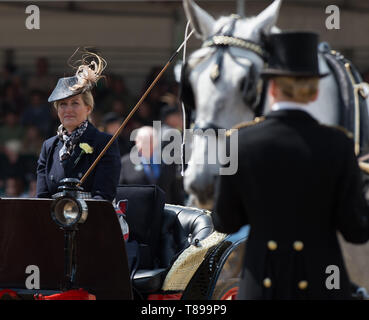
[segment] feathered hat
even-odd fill
[[[71,66],[77,69],[75,75],[71,77],[60,78],[56,86],[51,94],[48,99],[48,102],[53,102],[67,98],[87,91],[92,89],[93,87],[102,76],[100,75],[106,66],[106,61],[97,54],[87,51],[86,50],[82,57],[82,60],[78,60],[81,64],[77,67]],[[72,55],[72,56],[69,60],[73,57],[78,50]]]

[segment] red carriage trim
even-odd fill
[[[4,295],[7,295],[14,299],[19,299],[18,293],[13,290],[9,289],[2,289],[4,290],[0,290],[0,299],[2,299]]]
[[[71,290],[64,292],[47,296],[43,296],[42,294],[38,294],[34,295],[34,299],[37,300],[96,300],[96,296],[89,293],[85,290],[83,289],[79,289],[77,290]]]
[[[224,294],[220,299],[221,300],[236,300],[237,298],[238,291],[238,287],[234,287],[236,288],[232,288],[225,293]]]
[[[182,296],[182,293],[176,293],[174,294],[152,294],[148,295],[147,300],[180,300]]]
[[[126,216],[128,204],[128,200],[126,199],[119,201],[115,209],[117,215],[119,219],[122,217],[123,221],[120,221],[124,240],[127,241],[129,237],[129,229],[128,224],[126,221]],[[125,222],[125,226],[121,224]]]

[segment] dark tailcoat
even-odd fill
[[[175,164],[168,165],[163,163],[160,166],[160,176],[156,179],[149,179],[144,170],[142,165],[136,165],[132,162],[130,158],[130,154],[128,154],[124,156],[123,155],[121,164],[122,168],[120,178],[120,184],[131,184],[152,185],[156,185],[160,187],[165,193],[165,202],[170,204],[174,204],[183,205],[184,201],[184,193],[182,179],[178,178],[177,169]]]
[[[50,198],[53,194],[57,193],[60,180],[67,177],[81,179],[94,161],[111,138],[108,134],[100,132],[89,122],[87,129],[80,138],[71,156],[66,160],[61,163],[59,159],[59,152],[64,144],[55,136],[45,141],[42,148],[38,162],[37,175],[37,197],[44,198]],[[112,201],[115,196],[120,174],[120,155],[118,145],[115,141],[110,147],[86,180],[82,185],[84,191],[91,192],[93,198],[100,198]],[[76,164],[75,163],[82,150],[79,146],[80,143],[87,143],[93,147],[93,153],[89,154],[84,153]]]
[[[349,282],[336,232],[340,231],[347,241],[355,243],[364,243],[369,239],[368,208],[362,193],[361,175],[354,152],[353,140],[346,133],[339,129],[321,125],[306,112],[295,110],[272,111],[264,121],[243,128],[238,131],[239,150],[238,172],[231,176],[221,176],[218,180],[216,201],[213,216],[216,230],[227,233],[233,233],[246,223],[251,226],[244,259],[244,269],[239,294],[239,299],[350,299]],[[334,274],[328,267],[333,265],[339,268],[339,289],[328,289],[325,282],[329,284],[336,283],[329,276]]]

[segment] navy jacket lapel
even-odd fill
[[[49,168],[50,160],[51,157],[53,157],[54,151],[55,150],[57,150],[58,153],[60,149],[62,144],[61,143],[57,136],[53,141],[50,148],[47,152],[48,152],[47,157],[46,163],[46,167]]]
[[[48,151],[47,162],[46,161],[47,175],[47,183],[50,191],[51,190],[56,189],[59,182],[59,176],[63,177],[64,175],[64,169],[59,160],[59,152],[62,146],[63,145],[61,141],[60,141],[57,136],[52,143],[51,147]],[[52,166],[52,165],[56,160],[59,165],[57,166]]]
[[[79,143],[87,143],[92,146],[96,140],[96,135],[98,131],[98,130],[89,123],[87,128],[86,130],[80,138]]]

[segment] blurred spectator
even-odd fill
[[[35,179],[31,181],[30,181],[29,185],[28,190],[24,195],[24,197],[31,198],[36,198],[37,196],[37,190],[36,188],[37,184],[37,180]]]
[[[178,135],[178,132],[182,132],[183,125],[182,118],[182,111],[178,108],[180,107],[167,105],[162,108],[161,113],[161,133],[162,145],[163,147],[167,144],[171,142],[173,136]]]
[[[11,140],[7,141],[4,147],[4,154],[0,158],[2,165],[0,169],[0,176],[3,182],[5,181],[5,194],[8,195],[6,189],[9,178],[19,178],[22,182],[22,193],[29,185],[29,184],[36,180],[36,172],[38,155],[28,154],[23,154],[23,150],[22,143],[17,140]],[[14,187],[14,181],[10,180],[9,184]]]
[[[3,196],[5,192],[5,181],[7,177],[6,174],[6,169],[7,161],[6,157],[4,153],[0,153],[0,196]]]
[[[152,118],[155,120],[160,120],[160,114],[161,108],[166,104],[161,99],[168,91],[169,86],[165,74],[153,88],[149,94],[145,101],[150,106]],[[159,73],[163,67],[153,67],[150,71],[149,75],[147,77],[144,85],[143,92],[145,92],[150,85],[154,80]]]
[[[128,109],[124,103],[123,104],[122,100],[116,99],[112,102],[112,106],[111,111],[114,112],[122,117],[127,115],[128,113]]]
[[[161,161],[160,156],[161,152],[158,148],[158,134],[153,127],[143,126],[137,132],[135,142],[140,159],[140,163],[138,164],[133,163],[130,158],[130,153],[122,157],[122,165],[120,179],[120,184],[140,184],[147,185],[152,184],[157,185],[165,191],[166,195],[166,203],[183,205],[184,199],[184,194],[182,181],[178,179],[176,165],[172,164],[168,165]]]
[[[17,99],[19,99],[18,102],[23,108],[24,105],[24,99],[26,95],[26,92],[28,92],[28,89],[27,89],[21,76],[17,74],[14,74],[12,78],[12,83],[11,81],[14,91],[16,100]]]
[[[40,131],[43,137],[47,137],[49,132],[52,118],[50,108],[53,108],[47,104],[45,100],[44,101],[44,96],[42,92],[37,90],[33,90],[30,95],[30,105],[25,108],[21,121],[22,125],[32,125],[37,127]]]
[[[146,101],[144,101],[139,107],[134,115],[134,119],[140,124],[140,128],[142,126],[148,126],[153,125],[153,120],[155,120],[155,119],[152,112],[152,108],[150,104]]]
[[[48,96],[51,91],[54,88],[57,78],[49,74],[49,65],[47,57],[40,57],[36,59],[35,64],[36,73],[32,76],[29,79],[27,87],[31,91],[37,90],[43,92],[44,96]]]
[[[18,92],[17,85],[13,85],[12,83],[7,83],[2,89],[1,108],[4,109],[12,109],[18,113],[22,111],[23,109],[23,96]]]
[[[20,156],[21,143],[17,140],[11,140],[6,142],[4,149],[4,153],[5,157],[3,159],[3,164],[1,170],[0,176],[2,176],[4,180],[5,196],[8,196],[9,189],[10,190],[16,186],[23,186],[23,184],[13,182],[15,178],[22,180],[25,175],[24,168],[24,164]],[[13,194],[11,191],[10,196]],[[22,189],[21,193],[24,191]]]
[[[103,121],[103,131],[109,134],[114,135],[117,131],[121,125],[123,121],[117,114],[113,112],[109,112],[104,116]],[[125,155],[125,154],[129,153],[134,144],[130,142],[128,137],[124,134],[124,128],[120,135],[119,135],[117,139],[120,151],[121,156]]]
[[[23,176],[23,170],[24,166],[20,160],[21,144],[20,140],[9,140],[5,143],[4,147],[5,161],[6,159],[5,166],[5,176],[9,176],[18,175]]]
[[[112,75],[107,78],[107,88],[106,93],[102,101],[100,110],[105,113],[107,112],[114,111],[123,116],[127,113],[129,108],[132,107],[133,99],[132,95],[128,90],[125,83],[124,78],[121,76],[116,75]],[[116,102],[119,101],[120,105],[113,105],[118,103]],[[121,110],[113,110],[113,108],[117,108]]]
[[[171,106],[173,105],[166,105],[162,108],[161,112],[161,116],[160,118],[162,122],[162,128],[164,127],[173,128],[182,131],[183,124],[182,121],[182,110],[177,105]]]
[[[179,106],[175,105],[165,105],[161,110],[161,130],[162,148],[169,144],[174,142],[175,137],[178,136],[178,133],[182,133],[183,126],[182,117],[182,111]],[[183,167],[179,164],[182,163],[181,153],[176,153],[176,157],[174,161],[175,161],[176,165],[174,165],[176,169],[176,174],[178,182],[182,187],[183,183],[183,178],[181,174],[182,168]],[[174,151],[170,156],[174,157]],[[179,148],[179,146],[176,147]]]
[[[14,140],[20,141],[23,139],[24,133],[24,129],[19,123],[19,118],[18,114],[15,110],[10,108],[11,109],[9,109],[5,111],[4,122],[0,127],[0,146],[4,146],[7,141]]]
[[[25,195],[23,194],[24,190],[24,184],[21,178],[17,176],[11,176],[6,179],[5,186],[5,196],[8,197],[24,197]]]
[[[44,139],[41,135],[39,130],[36,126],[32,125],[27,127],[25,133],[24,137],[22,141],[22,154],[27,155],[31,155],[38,157],[40,153],[41,149]]]
[[[182,113],[177,106],[171,106],[167,105],[162,108],[161,113],[161,130],[162,148],[165,148],[165,146],[174,142],[175,136],[176,138],[180,132],[181,135],[182,129]],[[181,153],[177,153],[178,157],[176,155],[175,163],[177,163],[176,168],[177,176],[182,182],[181,170],[181,166],[179,165],[182,161],[181,157]],[[173,158],[174,152],[170,154]],[[176,147],[180,149],[180,146]]]
[[[2,87],[9,83],[11,83],[15,74],[16,70],[16,68],[13,63],[5,63],[2,70],[1,69],[0,86],[2,86]]]

